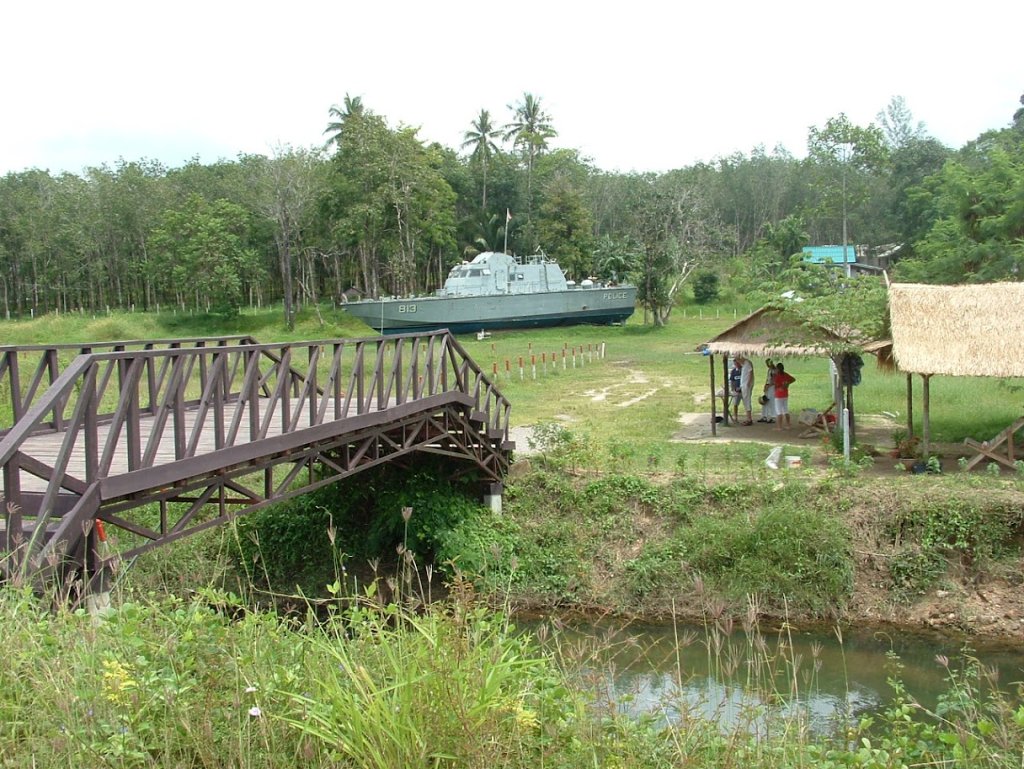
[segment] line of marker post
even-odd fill
[[[562,371],[568,370],[570,359],[573,369],[582,368],[588,363],[592,364],[596,353],[598,360],[604,359],[607,345],[603,342],[569,347],[568,343],[563,343],[563,350],[549,353],[545,351],[535,352],[531,341],[528,345],[528,353],[524,356],[517,356],[516,360],[520,381],[525,381],[528,362],[531,379],[537,380],[539,363],[539,375],[546,373],[550,365],[551,372],[557,371],[560,359]],[[512,359],[504,358],[504,377],[512,377]],[[493,359],[492,364],[492,375],[496,380],[502,371],[498,359]],[[496,355],[495,347],[492,343],[492,355]]]

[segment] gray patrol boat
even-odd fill
[[[484,330],[590,324],[609,324],[623,322],[635,312],[636,286],[607,284],[587,279],[578,284],[568,281],[557,263],[542,255],[520,258],[497,252],[486,252],[478,255],[470,262],[452,267],[443,287],[430,296],[371,299],[345,303],[342,309],[384,334],[415,333],[445,328],[455,333],[466,333]]]

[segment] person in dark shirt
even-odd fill
[[[729,372],[729,389],[732,408],[732,414],[734,422],[738,421],[738,411],[739,405],[742,399],[741,382],[742,378],[742,358],[736,357]]]

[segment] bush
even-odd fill
[[[398,544],[408,548],[421,566],[436,560],[442,566],[450,561],[467,570],[483,569],[489,549],[501,538],[486,529],[494,521],[489,511],[470,495],[477,493],[476,485],[460,485],[444,477],[446,473],[433,461],[425,461],[414,467],[398,469],[388,466],[364,471],[356,477],[266,508],[239,519],[236,560],[255,582],[290,589],[296,585],[309,595],[319,594],[324,585],[334,581],[339,564],[344,558],[393,560]]]
[[[719,296],[719,278],[717,274],[706,272],[697,275],[694,280],[693,287],[694,300],[698,304],[703,305],[717,300]]]
[[[677,531],[672,541],[650,544],[628,567],[631,588],[640,596],[663,591],[667,593],[680,589],[686,581],[699,577],[706,586],[740,605],[747,595],[757,594],[766,608],[777,610],[786,608],[825,615],[841,607],[852,593],[853,565],[849,531],[835,514],[784,496],[776,497],[770,505],[760,511],[748,488],[747,504],[716,511],[708,505]],[[731,487],[720,495],[709,492],[711,499],[732,497]]]
[[[235,554],[239,568],[257,585],[290,590],[297,586],[306,594],[315,595],[334,579],[337,562],[344,554],[352,555],[359,547],[352,522],[351,507],[359,502],[355,495],[345,493],[340,483],[262,509],[236,520]]]

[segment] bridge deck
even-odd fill
[[[64,431],[31,436],[24,441],[22,451],[37,460],[52,467],[56,461],[66,434]],[[154,456],[153,466],[168,465],[178,460],[175,447],[175,436],[164,430]],[[214,424],[208,419],[201,432],[194,455],[201,456],[217,450]],[[86,478],[86,458],[84,453],[79,451],[71,455],[66,471],[68,475],[80,479]],[[306,409],[296,412],[300,400],[293,398],[290,402],[290,413],[296,416],[295,430],[300,430],[316,425]],[[107,477],[114,477],[130,472],[127,451],[120,451],[115,454]],[[27,474],[22,479],[22,490],[26,492],[46,492],[47,480]],[[139,418],[140,441],[145,446],[150,439],[156,422],[155,417],[146,415]],[[255,441],[270,439],[292,431],[285,429],[279,417],[269,423],[265,434]],[[184,411],[185,432],[191,435],[198,417],[198,409],[191,408]],[[110,424],[101,424],[96,428],[100,445],[105,445],[109,435]],[[251,440],[246,431],[242,429],[232,444],[236,446],[248,444]],[[396,405],[393,398],[384,410],[371,403],[366,406],[366,413],[378,413]],[[258,413],[263,414],[271,398],[261,398]],[[244,420],[247,424],[249,406],[242,408]]]

